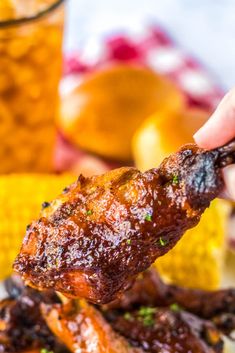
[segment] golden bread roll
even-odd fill
[[[184,144],[193,142],[193,135],[205,122],[209,118],[209,113],[203,110],[194,108],[188,109],[172,112],[165,110],[156,112],[144,121],[134,136],[133,141],[133,153],[136,165],[142,171],[158,166],[165,157],[177,150]]]
[[[59,127],[67,138],[74,144],[86,150],[110,159],[125,161],[132,160],[131,141],[134,133],[145,118],[156,111],[160,111],[165,108],[172,110],[179,110],[184,103],[184,97],[174,85],[165,78],[146,68],[138,67],[133,67],[126,65],[116,65],[88,75],[84,81],[70,93],[62,97],[61,107],[58,121]]]

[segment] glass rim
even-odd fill
[[[26,23],[35,21],[45,16],[58,7],[64,2],[66,1],[64,0],[57,0],[53,2],[53,3],[43,10],[38,12],[34,15],[27,17],[21,17],[19,18],[0,21],[0,29],[7,27],[15,26]]]

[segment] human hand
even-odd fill
[[[215,111],[209,119],[197,132],[194,136],[195,142],[201,147],[207,149],[213,149],[223,145],[231,140],[235,137],[235,88],[228,92],[225,96],[220,103]],[[235,200],[235,166],[234,165],[227,167],[224,171],[224,176],[226,188],[222,196],[228,198]]]

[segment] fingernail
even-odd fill
[[[203,135],[204,127],[203,127],[199,129],[193,136],[194,139],[197,144],[200,145],[201,140],[201,136],[203,140]]]

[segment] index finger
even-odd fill
[[[212,149],[223,145],[235,137],[235,88],[228,92],[224,97],[220,103],[215,111],[206,123],[198,130],[194,136],[195,141],[200,147],[208,149]]]

